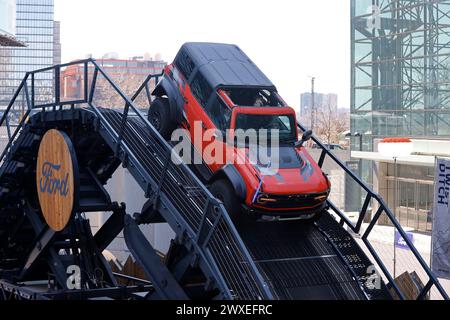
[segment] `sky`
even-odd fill
[[[275,1],[259,0],[229,0],[225,1],[203,0],[79,0],[73,1],[55,0],[55,19],[62,22],[61,35],[63,62],[84,58],[90,53],[95,58],[100,58],[107,52],[117,52],[123,58],[160,53],[165,61],[172,62],[178,50],[184,42],[192,41],[233,43],[238,45],[259,67],[272,81],[288,104],[297,109],[300,103],[300,94],[311,90],[311,76],[316,77],[316,92],[337,93],[339,97],[339,108],[349,108],[350,98],[350,1],[336,0],[279,0]]]

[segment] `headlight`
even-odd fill
[[[277,200],[272,198],[270,198],[270,196],[266,194],[261,194],[261,195],[257,197],[257,203],[260,204],[265,204],[269,202],[273,202],[271,203],[277,202]]]
[[[325,201],[328,197],[328,195],[323,195],[313,198],[318,201]]]

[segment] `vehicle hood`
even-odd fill
[[[317,193],[321,193],[329,191],[329,187],[328,180],[321,169],[304,148],[298,149],[290,146],[288,147],[279,147],[278,163],[275,159],[270,167],[258,164],[254,166],[259,176],[263,181],[261,193],[285,195]],[[267,160],[262,163],[268,164]],[[278,159],[275,155],[273,158]]]

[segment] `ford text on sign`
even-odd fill
[[[49,130],[44,136],[40,145],[36,170],[36,183],[41,211],[48,225],[55,231],[61,231],[66,227],[77,205],[78,192],[77,188],[78,184],[78,171],[76,155],[69,137],[63,132],[55,130]]]

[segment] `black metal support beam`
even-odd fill
[[[112,215],[95,235],[94,237],[96,245],[100,252],[104,251],[111,243],[120,233],[123,229],[124,225],[125,209],[125,205],[123,204],[114,210]]]
[[[126,243],[133,256],[142,267],[147,276],[152,282],[158,296],[162,299],[183,300],[189,299],[183,289],[163,263],[160,257],[145,237],[134,220],[130,216],[126,215],[125,220],[124,235]]]
[[[55,232],[49,228],[45,228],[47,229],[43,229],[34,242],[35,244],[25,261],[24,265],[23,265],[21,273],[18,280],[23,280],[33,265],[42,255],[46,250],[50,244],[55,235]]]
[[[138,224],[154,224],[165,223],[166,221],[159,212],[156,208],[154,199],[149,199],[144,205],[141,211],[141,213],[136,213],[134,216]]]
[[[129,299],[142,300],[145,295],[155,290],[151,284],[145,284],[133,286],[121,287],[112,287],[96,289],[84,290],[59,291],[55,292],[44,292],[36,289],[36,283],[31,282],[27,282],[15,284],[0,280],[0,296],[5,300],[82,300],[99,298],[122,299]],[[138,293],[142,293],[142,295],[137,295]]]
[[[101,278],[95,280],[97,281],[100,280],[101,282],[105,282],[113,286],[117,286],[118,285],[117,281],[112,272],[111,266],[108,263],[102,253],[103,250],[101,250],[97,247],[96,242],[92,234],[91,227],[88,220],[81,220],[83,235],[85,239],[85,245],[81,249],[84,255],[86,260],[88,260],[87,256],[91,255],[91,264],[96,267],[93,271],[93,275],[96,276],[96,270],[102,270],[102,274]]]
[[[62,262],[58,254],[54,249],[50,247],[48,251],[47,261],[58,283],[61,288],[67,288],[67,276],[66,271]],[[45,226],[44,225],[33,208],[27,203],[25,210],[25,212],[35,233],[38,234],[45,230]]]

